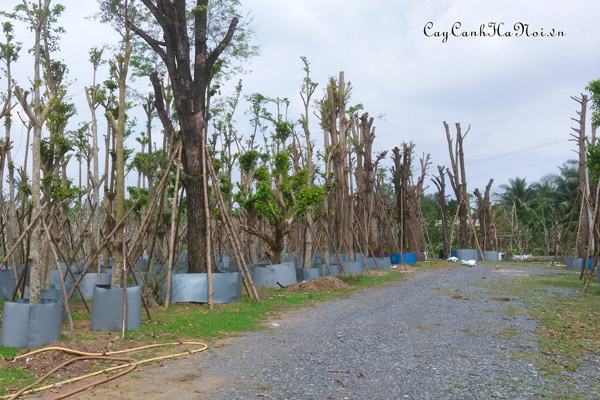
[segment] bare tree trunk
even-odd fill
[[[41,209],[41,150],[42,128],[48,116],[52,102],[48,101],[46,106],[42,108],[41,93],[41,88],[39,84],[34,84],[33,101],[33,109],[31,109],[27,100],[27,94],[19,87],[14,88],[18,99],[33,125],[31,192],[31,209],[33,215],[37,215]],[[29,303],[37,305],[40,301],[45,266],[42,262],[42,253],[43,247],[40,222],[35,220],[31,236],[30,255],[31,259]],[[46,25],[50,7],[50,0],[44,0],[40,8],[34,11],[25,3],[26,11],[30,19],[31,27],[35,32],[34,49],[34,82],[41,82],[41,59],[42,55],[41,40],[42,31]]]
[[[446,198],[446,191],[445,176],[446,172],[444,166],[438,166],[438,176],[432,179],[438,190],[438,202],[440,211],[443,239],[443,257],[446,258],[450,257],[451,251],[451,244],[450,233],[448,209]]]
[[[123,54],[117,57],[115,64],[115,68],[118,80],[119,95],[118,104],[118,116],[116,120],[111,114],[111,122],[114,126],[113,132],[115,140],[115,153],[116,157],[115,164],[115,217],[116,221],[122,220],[125,215],[125,166],[124,141],[125,137],[127,80],[129,67],[129,63],[132,50],[132,45],[130,41],[130,31],[127,14],[125,16],[125,28],[123,44],[124,46]],[[124,228],[116,231],[112,247],[114,260],[112,273],[111,284],[112,288],[122,288],[125,282],[124,277],[125,270],[123,257],[124,241]],[[125,0],[125,14],[129,13],[127,0]]]
[[[588,96],[582,94],[580,98],[571,97],[580,105],[580,111],[577,110],[578,118],[572,118],[575,122],[579,124],[579,128],[572,128],[576,133],[574,136],[578,144],[578,171],[579,183],[578,196],[580,203],[580,209],[577,234],[576,245],[578,257],[585,258],[588,254],[588,245],[590,236],[590,231],[592,228],[591,222],[590,191],[586,161],[586,119],[588,100]]]
[[[479,242],[481,245],[483,251],[489,250],[493,250],[497,249],[495,219],[491,206],[490,192],[494,180],[491,178],[486,186],[484,195],[477,189],[474,190],[474,194],[477,199],[477,216],[479,221],[480,231],[480,238]]]
[[[460,122],[455,124],[456,130],[456,142],[453,146],[453,142],[448,123],[445,121],[443,122],[446,134],[450,159],[451,171],[447,170],[448,175],[457,200],[459,227],[459,243],[462,248],[467,248],[471,246],[471,241],[469,231],[469,201],[467,193],[467,187],[464,157],[464,152],[463,143],[464,139],[469,132],[470,126],[463,135]]]
[[[347,87],[344,78],[344,73],[340,72],[337,83],[332,77],[328,86],[326,99],[322,108],[322,128],[329,133],[330,145],[325,150],[330,153],[333,169],[333,176],[336,183],[332,194],[334,211],[334,245],[336,250],[341,249],[346,252],[350,261],[354,261],[352,227],[351,214],[349,184],[350,171],[347,139],[350,126],[346,118],[346,93]]]

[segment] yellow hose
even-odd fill
[[[176,358],[182,356],[196,354],[205,351],[208,347],[205,343],[188,341],[183,341],[179,342],[172,342],[148,345],[134,348],[116,351],[92,353],[61,347],[49,347],[29,352],[14,358],[12,362],[45,352],[54,351],[58,351],[79,356],[85,359],[88,357],[104,357],[135,352],[154,348],[181,345],[186,345],[199,346],[198,348],[184,352],[170,354],[128,363],[108,368],[98,371],[52,384],[24,391],[20,391],[14,394],[1,396],[0,399],[8,399],[13,400],[22,395],[35,393],[58,387],[59,386],[76,382],[92,377],[114,371],[126,368],[131,367],[130,373],[135,367],[152,362]],[[105,383],[100,381],[98,384]]]

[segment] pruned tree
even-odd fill
[[[593,235],[592,217],[593,209],[592,200],[590,194],[589,173],[588,173],[586,157],[587,153],[586,120],[589,97],[583,94],[579,97],[570,97],[580,106],[580,110],[576,111],[578,117],[571,119],[579,125],[571,129],[576,133],[571,135],[577,143],[579,188],[578,191],[578,199],[580,203],[580,208],[577,233],[576,246],[578,257],[584,258],[588,256],[588,250],[593,252],[593,247],[589,249],[590,239]]]
[[[456,133],[454,138],[452,137],[448,123],[445,120],[443,123],[446,135],[450,160],[450,169],[447,169],[447,173],[456,198],[458,210],[459,236],[458,234],[459,245],[463,248],[468,248],[471,244],[471,239],[469,215],[469,208],[470,206],[468,197],[464,153],[464,139],[470,131],[470,125],[464,134],[460,123],[455,124]]]
[[[314,182],[315,177],[314,152],[314,144],[312,141],[309,119],[311,103],[318,84],[312,80],[311,76],[310,63],[306,57],[300,57],[303,64],[304,75],[302,87],[300,91],[303,107],[303,111],[300,120],[305,141],[305,151],[302,152],[304,168],[306,171],[310,185]],[[312,265],[312,258],[315,238],[312,236],[315,230],[314,217],[312,212],[308,211],[305,218],[306,225],[303,231],[303,268],[310,268]]]
[[[12,146],[11,133],[12,124],[13,96],[13,76],[12,71],[13,63],[18,60],[20,49],[20,44],[15,41],[12,22],[6,22],[1,26],[5,37],[5,42],[0,44],[0,60],[5,78],[7,83],[6,92],[4,96],[4,103],[0,112],[0,120],[4,122],[5,132],[4,138],[0,140],[0,225],[6,225],[6,235],[3,239],[4,248],[9,247],[11,243],[15,243],[19,235],[17,230],[18,226],[17,216],[15,204],[15,184],[14,167],[11,150]],[[8,207],[5,206],[4,199],[4,178],[5,168],[8,164],[8,182],[9,186],[8,197]],[[22,260],[23,256],[20,246],[12,260]]]
[[[482,251],[491,250],[497,250],[497,236],[495,220],[495,216],[492,208],[490,191],[494,181],[495,180],[491,179],[486,186],[483,196],[477,187],[474,191],[474,194],[477,200],[477,215],[479,222],[479,234],[480,238],[479,243],[482,247]]]
[[[332,229],[331,236],[334,242],[329,244],[337,251],[341,250],[347,254],[350,261],[354,261],[354,252],[353,247],[354,239],[352,234],[353,214],[352,202],[350,198],[350,178],[349,133],[351,125],[348,120],[347,113],[347,104],[351,91],[351,85],[346,83],[343,70],[339,75],[338,79],[330,78],[325,97],[321,102],[320,107],[321,126],[325,136],[326,182],[328,190],[328,214],[333,215],[333,226],[328,227]]]
[[[49,20],[62,12],[62,6],[51,7],[51,0],[45,0],[41,2],[34,2],[24,1],[15,11],[15,16],[25,22],[33,32],[34,36],[33,55],[33,66],[34,70],[33,83],[33,101],[30,105],[28,98],[30,93],[19,86],[15,86],[15,94],[22,108],[31,122],[33,130],[32,153],[31,191],[31,206],[33,216],[38,215],[42,211],[41,195],[42,129],[55,105],[64,95],[64,91],[59,91],[43,102],[40,82],[42,82],[43,35],[49,28]],[[37,218],[32,228],[30,253],[31,263],[29,300],[32,305],[40,302],[40,298],[44,275],[47,267],[42,258],[43,249],[42,238],[42,228]]]
[[[361,247],[364,252],[375,247],[373,240],[377,238],[375,234],[377,227],[373,217],[373,213],[376,205],[375,199],[376,177],[375,173],[378,165],[383,158],[387,155],[386,151],[379,153],[373,159],[373,145],[376,135],[375,136],[374,118],[370,117],[368,113],[364,113],[359,117],[355,114],[352,119],[351,131],[353,147],[356,158],[356,168],[354,173],[356,182],[356,212],[357,220],[361,226],[359,234],[357,235],[361,242]]]
[[[107,107],[105,114],[113,134],[114,148],[114,162],[113,166],[114,180],[114,214],[110,216],[115,222],[120,221],[125,217],[126,210],[125,203],[125,143],[127,115],[128,76],[133,48],[132,37],[132,28],[136,15],[130,8],[135,5],[134,0],[123,0],[125,1],[105,5],[105,19],[113,21],[116,29],[121,37],[121,46],[113,60],[109,60],[111,77],[115,83],[118,92],[115,107]],[[111,288],[120,288],[125,285],[124,268],[124,244],[125,238],[124,229],[117,229],[111,244],[111,251],[114,261],[111,279]]]
[[[437,196],[436,194],[439,209],[440,221],[442,229],[442,242],[443,258],[450,257],[452,240],[452,228],[450,225],[450,218],[448,210],[448,206],[446,196],[446,183],[445,179],[446,173],[445,167],[441,166],[437,166],[438,171],[438,175],[433,177],[432,181],[437,189]]]
[[[93,188],[90,207],[93,211],[92,240],[93,245],[91,247],[94,251],[98,249],[100,245],[100,234],[101,230],[100,221],[100,177],[99,140],[97,109],[101,105],[103,93],[100,88],[97,82],[97,74],[100,66],[103,62],[103,49],[92,48],[89,53],[89,60],[92,66],[93,73],[91,86],[85,88],[86,99],[91,115],[90,131],[92,141],[91,145],[92,165],[91,172],[88,177]],[[96,262],[96,270],[100,272],[100,259],[98,258]]]
[[[396,201],[396,211],[397,221],[399,228],[398,247],[402,253],[409,250],[418,253],[423,253],[426,249],[426,239],[425,241],[426,229],[424,224],[421,206],[421,202],[424,191],[424,185],[430,163],[430,155],[424,155],[420,160],[420,170],[416,182],[413,180],[412,163],[414,151],[414,143],[404,143],[401,151],[397,146],[393,150],[393,157],[394,165],[392,172],[395,189]]]
[[[246,173],[253,171],[253,190],[247,194],[238,193],[236,200],[246,212],[255,216],[256,221],[265,221],[266,231],[261,230],[256,226],[241,225],[243,229],[263,242],[267,249],[267,255],[271,262],[280,264],[285,248],[285,240],[298,218],[302,217],[316,205],[321,203],[323,195],[321,188],[310,183],[306,170],[291,171],[291,161],[289,152],[281,151],[273,155],[273,160],[266,154],[260,154],[255,151],[244,153],[240,158],[241,170]]]

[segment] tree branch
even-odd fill
[[[37,119],[27,100],[29,93],[28,91],[24,91],[21,87],[17,86],[15,86],[15,94],[17,99],[30,120],[33,121],[37,121]]]
[[[206,70],[209,74],[212,68],[222,53],[231,42],[239,21],[237,17],[232,19],[226,34],[220,42],[210,53],[207,59]]]
[[[163,92],[163,88],[157,73],[153,72],[150,76],[150,80],[152,84],[154,91],[154,95],[155,99],[154,104],[158,114],[160,120],[167,134],[172,137],[175,132],[172,122],[168,115],[167,110],[166,112]]]
[[[132,23],[131,22],[130,26],[133,32],[139,36],[159,55],[163,60],[166,64],[168,62],[168,58],[166,52],[162,47],[164,47],[167,45],[163,42],[153,38],[143,30]]]

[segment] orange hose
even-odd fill
[[[80,351],[63,347],[48,347],[26,353],[16,357],[11,361],[15,361],[38,354],[51,351],[58,351],[79,356],[60,365],[39,379],[33,384],[26,387],[13,394],[0,397],[0,399],[15,400],[22,395],[35,393],[83,380],[98,375],[130,367],[130,368],[113,376],[90,384],[58,397],[52,400],[57,400],[66,398],[80,392],[118,378],[132,372],[137,366],[151,362],[177,358],[186,355],[196,354],[204,351],[209,347],[205,344],[200,342],[184,341],[148,345],[129,349],[108,352],[96,353]],[[52,384],[36,388],[31,388],[45,380],[58,370],[71,363],[90,359],[98,359],[120,361],[129,361],[128,363],[108,368],[98,371]],[[117,358],[109,356],[135,352],[154,348],[172,346],[178,345],[188,345],[199,346],[198,348],[183,352],[170,354],[137,361],[130,358]]]

